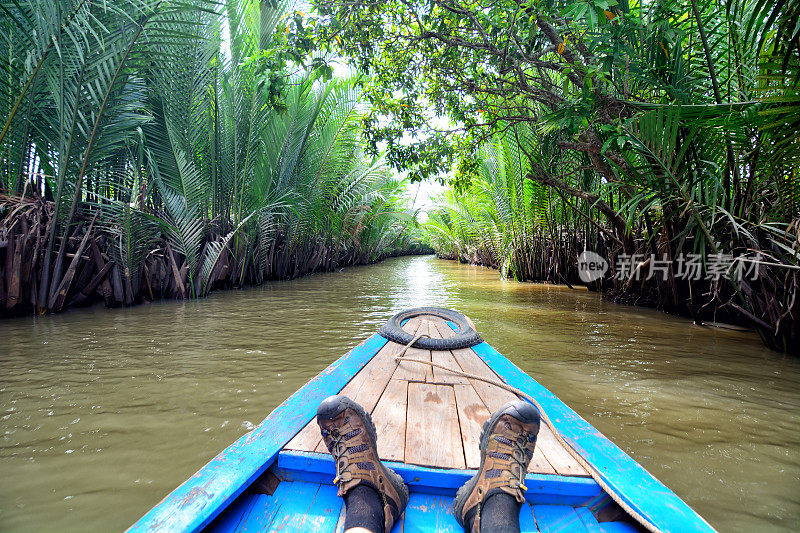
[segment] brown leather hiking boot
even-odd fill
[[[525,501],[525,490],[524,479],[533,454],[540,423],[539,411],[530,403],[519,400],[510,402],[495,412],[484,425],[480,440],[481,464],[477,473],[463,486],[459,489],[453,503],[453,513],[461,526],[466,527],[466,516],[472,509],[477,507],[471,530],[474,533],[480,532],[481,507],[487,498],[499,492],[504,492],[512,496],[521,504]]]
[[[325,443],[334,460],[336,467],[336,475],[334,482],[338,487],[338,494],[341,498],[349,491],[360,484],[369,486],[379,493],[383,503],[384,513],[384,531],[388,533],[399,518],[409,501],[409,492],[401,477],[393,471],[382,464],[378,456],[376,430],[369,414],[357,403],[345,396],[335,395],[324,400],[317,409],[317,420]]]

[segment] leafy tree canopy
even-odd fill
[[[319,0],[314,4],[325,23],[318,26],[321,42],[343,56],[350,57],[367,76],[362,83],[375,109],[365,120],[373,150],[382,142],[388,144],[390,161],[399,168],[410,168],[414,180],[449,170],[458,154],[470,153],[493,134],[521,122],[535,122],[547,130],[559,132],[563,148],[596,151],[600,149],[618,166],[626,167],[616,149],[625,146],[622,123],[650,105],[708,105],[747,102],[777,94],[754,83],[761,70],[771,68],[754,60],[761,49],[784,55],[784,71],[795,51],[797,11],[758,3],[752,6],[740,2],[724,3],[707,0],[640,2],[609,0],[491,0],[480,2],[457,0],[368,2],[361,0]],[[437,115],[446,117],[462,135],[432,125],[431,117]],[[720,110],[706,109],[706,115],[721,115]],[[403,135],[410,135],[415,142],[401,142]],[[775,82],[784,90],[785,76]]]

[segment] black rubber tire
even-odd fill
[[[413,335],[402,329],[401,325],[407,320],[420,315],[433,315],[454,323],[457,327],[455,336],[444,339],[434,339],[425,337],[419,338],[412,347],[427,350],[448,350],[468,348],[484,342],[477,332],[472,328],[464,315],[453,310],[439,307],[419,307],[400,312],[390,318],[378,331],[380,335],[389,340],[399,344],[406,345],[413,340]]]

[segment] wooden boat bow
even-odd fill
[[[397,343],[375,334],[336,361],[275,409],[258,427],[232,444],[134,524],[128,531],[243,531],[255,526],[296,530],[332,531],[343,521],[343,506],[332,485],[334,469],[314,419],[316,407],[327,396],[338,393],[348,395],[370,412],[377,428],[379,456],[403,476],[413,493],[403,521],[404,532],[418,528],[458,532],[458,525],[446,508],[458,488],[480,464],[478,441],[482,424],[493,411],[517,396],[486,381],[498,381],[534,400],[550,422],[543,424],[525,483],[528,489],[520,518],[523,531],[551,531],[550,526],[586,531],[637,531],[635,516],[655,531],[714,531],[712,527],[670,490],[556,397],[485,342],[467,348],[427,350]],[[418,314],[407,319],[401,326],[413,339],[425,336],[442,340],[456,334],[444,318],[434,314]]]

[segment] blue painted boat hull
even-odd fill
[[[331,365],[280,405],[255,429],[228,447],[141,518],[128,531],[137,533],[159,531],[194,532],[204,530],[220,532],[271,531],[338,531],[343,523],[343,504],[332,484],[334,466],[328,454],[286,451],[282,449],[315,415],[316,406],[325,398],[340,391],[348,382],[388,341],[377,334],[367,339]],[[634,510],[665,532],[712,532],[713,528],[676,495],[545,388],[484,342],[471,348],[509,384],[536,398],[567,442],[601,473],[603,482]],[[520,518],[522,531],[637,531],[629,518],[615,519],[602,511],[611,507],[611,499],[594,479],[530,473],[525,480],[528,490]],[[404,517],[396,529],[404,531],[461,531],[448,508],[456,491],[475,471],[427,468],[399,463],[389,463],[408,483],[412,496]],[[273,492],[254,489],[270,482],[280,480]]]

